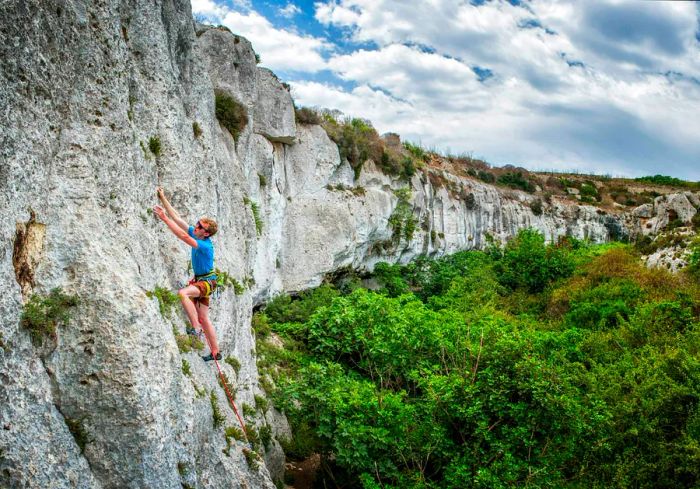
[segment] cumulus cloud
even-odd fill
[[[438,122],[439,131],[427,127],[424,138],[441,147],[478,152],[492,161],[521,163],[539,167],[605,169],[633,174],[653,172],[658,165],[690,178],[700,178],[695,162],[700,158],[700,148],[692,135],[700,129],[700,123],[691,115],[700,109],[700,58],[697,39],[698,13],[693,3],[608,1],[564,3],[547,0],[534,0],[523,7],[502,0],[476,5],[445,0],[418,3],[383,0],[342,0],[316,3],[317,21],[344,30],[354,41],[379,45],[375,51],[361,50],[331,57],[327,65],[345,80],[354,81],[410,104],[409,117],[427,117]],[[402,133],[400,115],[387,119],[395,125],[384,129]],[[414,46],[428,46],[427,53]],[[350,106],[363,106],[357,99]]]
[[[307,35],[303,35],[292,30],[276,28],[270,21],[254,10],[249,10],[241,12],[216,3],[211,0],[194,0],[192,6],[194,15],[201,14],[228,27],[234,32],[243,36],[250,40],[255,50],[260,56],[264,65],[274,70],[283,70],[306,72],[312,73],[325,68],[326,62],[322,53],[332,47],[327,41],[321,38]]]
[[[430,2],[407,2],[396,0],[321,0],[314,4],[316,20],[330,32],[343,34],[335,45],[320,37],[300,34],[292,26],[280,30],[253,9],[234,9],[219,6],[211,0],[194,0],[193,9],[219,18],[222,23],[251,40],[267,66],[279,70],[297,70],[292,90],[298,104],[338,109],[348,114],[372,120],[380,132],[391,131],[430,147],[455,152],[470,152],[496,164],[514,163],[535,168],[575,169],[632,175],[668,171],[685,178],[700,179],[700,143],[695,143],[700,126],[700,62],[699,7],[689,2],[640,2],[632,0],[605,0],[567,3],[550,0],[469,2],[434,0]],[[293,16],[300,11],[295,3],[281,3],[278,14]],[[303,73],[315,73],[315,82]]]
[[[279,14],[286,18],[291,18],[295,16],[297,14],[301,12],[301,10],[299,7],[292,3],[288,3],[285,7],[281,8],[278,10]]]

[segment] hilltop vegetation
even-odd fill
[[[409,180],[415,173],[422,172],[435,186],[443,186],[457,196],[464,190],[447,175],[469,178],[509,189],[515,189],[539,195],[544,202],[551,202],[552,197],[565,198],[600,207],[608,211],[622,210],[653,202],[654,198],[669,192],[688,190],[700,190],[700,182],[691,182],[664,175],[647,176],[633,179],[615,178],[610,175],[593,175],[565,172],[535,172],[511,165],[496,167],[483,160],[467,154],[458,155],[442,154],[407,141],[401,142],[399,136],[392,133],[380,136],[369,120],[342,116],[337,112],[306,108],[296,108],[296,122],[303,124],[320,124],[338,146],[341,159],[346,159],[354,170],[357,179],[365,162],[371,159],[384,173]]]
[[[405,266],[378,264],[373,278],[380,290],[367,290],[355,275],[292,298],[279,296],[254,318],[261,375],[278,408],[285,410],[295,435],[284,444],[289,458],[301,458],[319,452],[324,469],[318,472],[318,487],[410,488],[587,487],[696,487],[700,482],[700,292],[696,266],[679,275],[644,267],[633,247],[618,243],[594,246],[568,237],[548,246],[537,232],[524,229],[503,248],[463,252],[435,261],[422,259]],[[282,338],[283,349],[268,339],[274,334]]]

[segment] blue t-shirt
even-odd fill
[[[194,233],[194,227],[189,225],[188,234],[197,241],[198,247],[191,250],[191,261],[193,270],[195,275],[204,275],[214,270],[214,251],[213,244],[209,237],[202,239],[198,239]]]

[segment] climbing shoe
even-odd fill
[[[207,361],[217,360],[217,361],[222,359],[222,355],[221,352],[218,352],[215,357],[211,354],[204,356],[201,357],[203,360],[209,362]]]
[[[188,326],[186,328],[186,333],[199,339],[202,340],[202,339],[204,335],[203,330],[196,331],[193,327],[189,326]]]

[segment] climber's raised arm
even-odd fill
[[[172,220],[187,234],[188,228],[188,224],[181,217],[173,207],[165,196],[164,191],[161,187],[157,187],[157,195],[163,206],[165,210]]]
[[[198,244],[196,240],[189,235],[187,231],[183,230],[176,222],[167,215],[164,209],[160,206],[157,205],[153,207],[154,213],[163,221],[178,238],[190,246],[194,248],[198,248]]]

